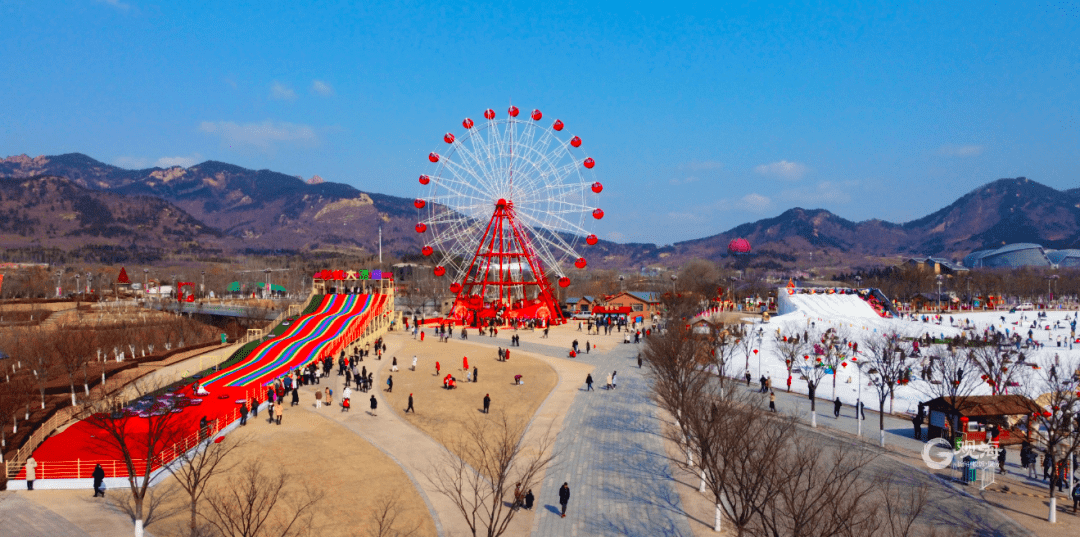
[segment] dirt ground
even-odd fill
[[[396,353],[399,371],[395,374],[387,367],[382,370],[381,378],[392,375],[394,383],[392,393],[386,393],[386,383],[381,381],[377,387],[395,412],[443,445],[453,449],[463,425],[469,420],[482,415],[484,394],[491,394],[491,417],[504,412],[513,423],[527,424],[555,385],[559,377],[548,363],[511,347],[510,361],[497,362],[497,350],[454,339],[449,344],[426,338],[422,344],[419,340],[404,339],[402,347]],[[467,356],[470,369],[477,367],[479,382],[467,382],[462,359]],[[443,389],[442,380],[448,373],[457,378],[457,389],[449,390]],[[367,409],[364,394],[354,394],[358,409]],[[405,413],[409,393],[413,394],[415,412]],[[514,385],[514,375],[523,375],[523,385]],[[417,371],[410,371],[413,355],[417,355]],[[441,373],[435,373],[435,361],[441,362]]]
[[[344,427],[324,417],[306,405],[291,407],[286,404],[281,426],[268,424],[266,411],[231,434],[248,439],[248,443],[235,454],[245,461],[261,460],[269,471],[280,469],[292,475],[291,485],[301,489],[304,482],[324,490],[326,494],[315,520],[311,534],[323,537],[364,535],[378,500],[396,494],[401,513],[396,526],[399,530],[418,528],[415,535],[435,535],[435,527],[425,503],[408,477],[392,459]],[[181,535],[189,515],[185,511],[149,526],[148,530],[159,537]],[[170,502],[170,506],[186,506],[186,497],[177,497]],[[228,483],[229,475],[222,475],[210,486],[220,486]],[[168,480],[156,488],[167,487]]]

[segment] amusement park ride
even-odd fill
[[[438,255],[440,260],[434,267],[434,275],[449,278],[449,289],[456,297],[451,316],[470,325],[488,319],[540,319],[556,323],[566,321],[548,275],[553,273],[560,288],[571,284],[565,268],[570,265],[583,270],[588,263],[576,250],[579,240],[594,246],[599,239],[584,228],[589,221],[602,219],[604,212],[588,203],[604,189],[591,175],[596,161],[581,152],[582,140],[577,135],[565,140],[558,136],[566,126],[558,119],[544,126],[541,110],[533,110],[526,118],[519,118],[519,108],[510,106],[507,118],[497,119],[494,109],[484,111],[485,123],[476,123],[468,117],[462,123],[465,131],[460,137],[448,132],[442,139],[448,146],[444,153],[433,152],[427,157],[436,170],[418,178],[424,192],[413,202],[420,215],[415,230],[429,238],[421,250],[424,256]]]

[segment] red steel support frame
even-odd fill
[[[495,210],[488,224],[465,274],[461,292],[457,296],[459,302],[467,300],[470,296],[479,295],[485,302],[489,285],[496,290],[497,298],[493,301],[513,309],[514,291],[519,289],[522,300],[529,300],[528,288],[537,286],[536,298],[546,305],[551,313],[551,321],[557,323],[565,322],[551,285],[544,274],[542,266],[533,249],[527,231],[518,224],[512,202],[500,198],[495,205]],[[528,264],[533,279],[527,280],[522,269],[523,262]],[[517,260],[516,274],[512,264]],[[498,271],[492,275],[493,268]],[[511,234],[507,238],[506,230]]]

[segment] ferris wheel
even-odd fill
[[[538,285],[537,294],[551,293],[544,274],[554,272],[561,287],[569,284],[568,267],[585,268],[587,260],[578,249],[599,241],[587,228],[605,215],[594,203],[604,186],[593,177],[594,160],[582,151],[583,140],[577,136],[563,137],[565,126],[561,120],[545,122],[539,109],[521,118],[518,107],[510,106],[507,117],[499,119],[492,108],[483,112],[484,121],[463,120],[461,134],[447,133],[443,136],[444,147],[427,156],[434,169],[419,177],[422,193],[414,202],[419,214],[416,231],[424,236],[423,255],[436,257],[435,275],[449,277],[451,292],[505,301],[531,297],[527,286]]]

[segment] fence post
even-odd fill
[[[77,478],[81,478],[81,459],[77,459],[76,462],[76,476]]]

